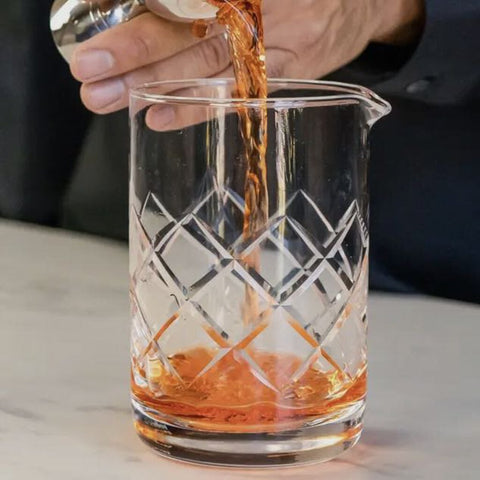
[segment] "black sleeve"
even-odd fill
[[[480,86],[480,0],[426,0],[426,24],[422,37],[416,45],[405,47],[397,47],[375,44],[370,45],[362,55],[348,66],[335,74],[334,78],[366,84],[382,95],[421,101],[434,105],[454,105],[478,98],[478,90]]]
[[[81,104],[78,93],[78,85],[71,77],[68,66],[55,49],[49,28],[48,17],[52,0],[18,0],[5,4],[0,32],[2,74],[0,78],[0,90],[2,94],[2,112],[0,119],[0,217],[4,217],[51,225],[58,225],[61,203],[76,163],[91,116]]]

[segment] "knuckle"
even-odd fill
[[[281,50],[274,50],[269,50],[270,54],[269,56],[267,52],[267,71],[268,77],[275,78],[284,78],[287,73],[287,66],[293,59],[294,55],[287,51]],[[271,61],[268,61],[269,57]]]
[[[223,37],[219,36],[200,43],[198,47],[199,60],[203,63],[204,67],[207,71],[216,73],[227,68],[230,62],[228,47],[227,43]]]
[[[143,63],[148,61],[151,57],[153,48],[152,43],[146,36],[142,35],[135,35],[132,39],[132,53],[136,60]]]
[[[299,49],[308,51],[320,41],[324,34],[324,26],[318,22],[312,22],[303,29],[299,37]]]
[[[268,76],[274,78],[281,78],[285,76],[285,67],[283,64],[279,63],[276,63],[268,65],[267,69],[268,73]]]

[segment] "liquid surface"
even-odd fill
[[[291,379],[301,366],[301,360],[294,355],[259,352],[250,352],[251,357],[260,368],[260,376],[239,351],[233,350],[220,359],[205,374],[201,372],[205,365],[214,361],[216,353],[202,348],[198,348],[171,356],[169,362],[179,376],[167,371],[159,360],[151,360],[148,366],[148,372],[142,372],[149,380],[149,386],[141,389],[132,377],[132,387],[135,397],[144,404],[169,416],[182,419],[192,425],[206,429],[220,429],[224,431],[248,431],[250,427],[275,427],[281,429],[288,425],[324,417],[363,399],[366,392],[366,369],[357,378],[346,380],[336,369],[326,373],[311,367],[295,382]]]

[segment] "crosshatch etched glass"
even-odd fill
[[[271,81],[268,101],[230,99],[235,84],[228,79],[161,83],[142,87],[132,93],[131,108],[132,142],[130,209],[130,289],[132,320],[132,400],[137,431],[142,439],[162,454],[185,460],[224,465],[262,466],[311,462],[332,458],[356,443],[360,436],[365,405],[367,365],[368,215],[367,171],[370,127],[390,110],[388,104],[361,87],[323,82]],[[248,209],[246,182],[247,168],[237,110],[247,108],[268,110],[267,176],[268,220],[251,235],[245,235]],[[154,116],[167,113],[173,123],[159,128]]]

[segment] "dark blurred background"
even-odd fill
[[[375,127],[372,137],[372,158],[370,167],[372,264],[371,283],[373,288],[397,292],[424,293],[480,303],[480,49],[478,8],[476,14],[431,20],[419,45],[403,48],[371,45],[361,57],[329,78],[371,86],[393,104],[394,113]],[[0,90],[1,94],[0,135],[0,217],[58,227],[126,240],[128,225],[128,158],[129,142],[128,119],[126,111],[102,117],[91,115],[81,104],[78,94],[79,85],[70,76],[68,66],[57,52],[51,39],[48,23],[51,0],[18,0],[3,4],[0,20]]]

